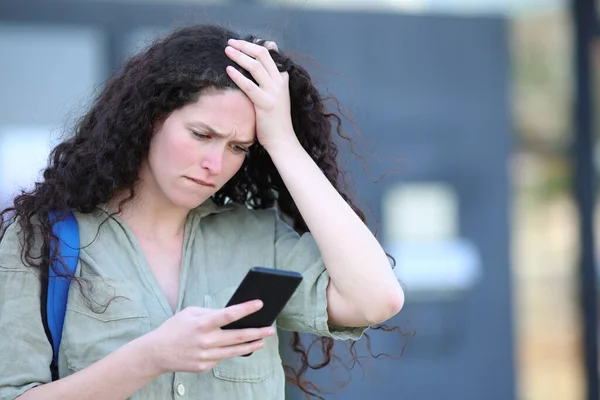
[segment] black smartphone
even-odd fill
[[[253,300],[260,299],[263,303],[263,307],[258,311],[232,323],[222,327],[222,329],[232,329],[255,328],[267,327],[272,325],[279,314],[297,289],[303,278],[301,274],[297,272],[261,267],[253,267],[249,271],[230,299],[226,306],[230,306]]]

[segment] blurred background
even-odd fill
[[[5,206],[20,187],[30,187],[44,165],[50,148],[64,137],[108,77],[126,57],[143,48],[151,38],[181,24],[215,22],[277,42],[280,49],[299,55],[322,89],[336,95],[360,131],[355,150],[365,157],[364,165],[344,146],[344,160],[353,177],[355,192],[388,251],[398,260],[397,273],[406,288],[406,308],[390,322],[416,334],[410,339],[373,332],[373,351],[403,357],[363,362],[365,368],[352,370],[350,384],[336,391],[336,383],[349,377],[334,369],[309,375],[315,382],[333,391],[324,398],[357,399],[372,395],[382,399],[509,400],[561,400],[598,399],[596,275],[594,226],[600,222],[595,216],[595,189],[600,152],[593,117],[600,106],[595,100],[598,87],[593,75],[599,66],[597,10],[593,0],[251,0],[125,1],[90,0],[0,0],[0,204]],[[290,388],[288,398],[301,398],[298,392]]]

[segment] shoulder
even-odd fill
[[[258,245],[257,241],[263,244],[273,242],[277,236],[278,228],[278,213],[275,208],[261,209],[252,209],[240,204],[229,204],[222,206],[217,206],[215,211],[207,215],[200,215],[196,210],[191,229],[204,231],[206,233],[215,234],[219,237],[237,241],[241,240],[245,243],[249,243]]]
[[[30,220],[33,232],[33,236],[27,239],[20,220],[18,219],[12,222],[6,229],[0,242],[0,270],[18,270],[29,271],[30,269],[23,264],[21,256],[24,250],[26,240],[31,242],[29,254],[32,258],[38,258],[41,254],[42,242],[42,237],[39,228],[39,219],[34,215]]]
[[[232,224],[237,226],[244,225],[254,225],[258,224],[263,225],[265,224],[273,226],[277,218],[277,212],[275,208],[259,209],[253,209],[241,204],[235,203],[231,203],[224,205],[213,205],[201,207],[194,210],[196,217],[219,225],[224,224]]]
[[[277,217],[277,210],[274,208],[259,209],[255,209],[249,208],[243,205],[237,204],[232,205],[233,211],[232,209],[231,217],[235,219],[246,220],[249,222],[273,223]]]
[[[9,225],[5,229],[5,231],[0,242],[0,255],[11,253],[22,248],[22,229],[18,221],[14,221]]]

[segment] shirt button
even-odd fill
[[[185,386],[181,383],[180,382],[177,386],[176,390],[178,395],[180,396],[184,396],[185,394]]]

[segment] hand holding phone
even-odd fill
[[[229,301],[226,307],[257,299],[263,301],[263,307],[258,311],[221,328],[224,329],[262,328],[272,325],[277,317],[294,293],[304,277],[298,272],[259,267],[253,267],[249,271]]]
[[[242,356],[264,347],[264,339],[276,334],[273,327],[243,329],[239,330],[222,330],[221,327],[258,311],[262,306],[261,301],[251,301],[222,309],[213,309],[191,306],[185,308],[168,319],[156,329],[139,338],[137,342],[144,342],[143,351],[148,351],[148,361],[158,374],[177,372],[202,373],[211,369],[222,360]]]
[[[236,321],[222,327],[221,329],[230,329],[261,328],[271,326],[275,321],[277,317],[297,289],[303,278],[301,274],[296,272],[259,267],[251,268],[227,304],[227,307],[238,304],[257,299],[263,301],[263,307],[259,310]],[[243,356],[248,356],[253,353],[250,353]]]

